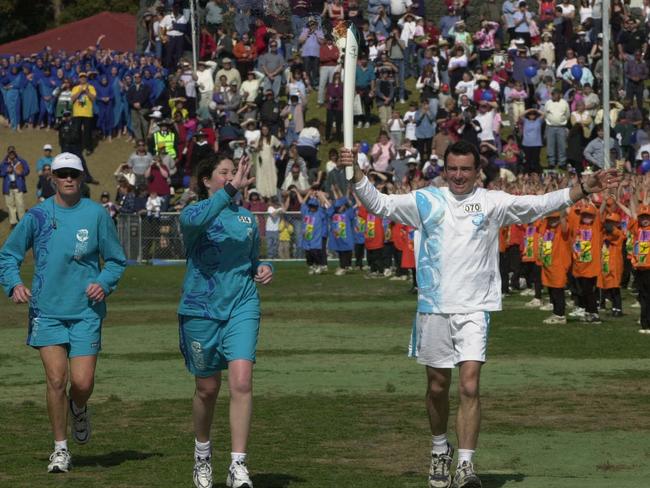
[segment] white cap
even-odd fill
[[[51,144],[46,144],[43,146],[43,150],[50,150],[50,152],[53,148]]]
[[[154,118],[156,119],[158,118],[162,118],[162,113],[160,111],[156,110],[157,111],[153,111],[150,115],[150,118]]]
[[[56,156],[53,161],[50,169],[54,172],[60,169],[68,168],[77,170],[83,172],[83,166],[80,158],[73,154],[68,152],[64,152]]]

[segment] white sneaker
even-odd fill
[[[346,274],[346,270],[343,268],[338,268],[335,273],[335,276],[342,276]]]
[[[560,316],[553,314],[551,316],[544,320],[543,321],[544,324],[552,324],[550,325],[559,324],[566,324],[567,322],[566,317],[564,316]]]
[[[533,299],[525,304],[525,307],[530,308],[537,308],[543,305],[541,300],[537,298],[533,298]]]
[[[650,334],[650,329],[646,329],[642,328],[638,330],[639,333],[644,334]]]
[[[551,311],[553,310],[553,306],[552,303],[549,302],[549,303],[542,304],[539,308],[540,311]]]
[[[583,319],[581,318],[585,318],[586,314],[586,310],[580,307],[576,307],[573,311],[568,314],[569,317]]]
[[[322,268],[319,266],[315,266],[313,271],[313,275],[314,274],[318,275],[322,273]]]
[[[365,127],[366,129],[370,127],[369,121],[368,123],[367,121],[364,125],[364,129]]]
[[[534,290],[530,288],[525,288],[527,289],[522,290],[520,294],[520,296],[534,296]]]
[[[314,275],[315,273],[315,268],[314,266],[310,266],[308,271],[308,275]]]
[[[51,454],[49,458],[50,462],[48,466],[48,473],[65,473],[69,471],[72,467],[71,458],[70,452],[66,449],[58,449]]]
[[[405,104],[406,102],[406,100],[404,99],[400,99],[399,103],[401,104]]]
[[[635,301],[631,306],[630,304],[630,308],[640,308],[640,303],[637,301]]]
[[[362,128],[362,122],[358,121],[360,122],[358,122],[356,127],[359,129]]]
[[[392,275],[392,270],[390,268],[386,268],[383,273],[383,276],[386,277],[391,277]]]
[[[194,484],[196,488],[212,488],[213,484],[212,468],[210,463],[210,459],[196,458],[193,473],[193,478]]]
[[[246,464],[243,462],[235,462],[230,466],[228,475],[226,480],[226,484],[227,488],[253,488],[253,484],[250,478],[248,470]]]
[[[83,411],[75,415],[72,404],[72,399],[69,399],[69,406],[71,422],[71,434],[74,441],[79,444],[85,444],[90,440],[91,432],[90,416],[87,405],[85,406]]]

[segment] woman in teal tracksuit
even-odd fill
[[[56,194],[30,209],[20,221],[0,250],[0,284],[13,303],[29,303],[29,323],[27,344],[38,350],[45,370],[47,407],[54,438],[54,450],[49,459],[48,471],[52,473],[65,473],[73,467],[67,441],[67,414],[70,409],[72,438],[82,445],[89,441],[91,432],[87,403],[93,391],[97,359],[101,346],[102,322],[106,314],[105,298],[114,291],[127,263],[113,221],[102,206],[81,196],[81,187],[84,176],[82,163],[79,157],[69,152],[56,155],[51,165]],[[22,282],[20,268],[26,253],[31,247],[34,258],[34,273],[31,290]]]
[[[231,464],[226,482],[228,488],[253,488],[246,466],[246,449],[252,410],[252,375],[260,318],[260,309],[256,283],[267,284],[272,280],[272,265],[258,261],[259,236],[255,218],[251,212],[235,204],[232,198],[253,181],[247,177],[251,163],[243,158],[236,169],[232,160],[224,156],[217,156],[199,163],[197,171],[197,182],[200,201],[185,208],[181,214],[181,225],[187,256],[187,267],[179,309],[179,324],[180,346],[187,368],[195,377],[196,389],[193,401],[193,418],[195,433],[195,451],[194,484],[199,488],[210,488],[212,483],[210,432],[214,408],[221,382],[221,370],[229,368],[228,382],[230,390],[230,419],[232,443]]]

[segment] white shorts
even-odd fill
[[[490,315],[486,312],[477,312],[468,314],[438,314],[418,313],[415,320],[409,348],[409,356],[417,358],[417,363],[436,368],[452,368],[465,361],[473,361],[486,362],[486,355],[487,341],[490,324]]]

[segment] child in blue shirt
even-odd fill
[[[352,252],[354,248],[354,242],[353,223],[355,215],[355,209],[350,206],[347,198],[340,197],[335,200],[333,205],[327,211],[329,222],[329,233],[328,246],[330,250],[337,252],[339,259],[339,268],[335,273],[336,276],[344,275],[348,269],[352,267]]]
[[[303,201],[301,207],[302,226],[301,245],[305,252],[306,258],[306,262],[309,268],[309,274],[320,274],[327,269],[327,259],[323,244],[324,240],[327,236],[328,229],[326,209],[330,206],[325,194],[314,190],[310,190]]]

